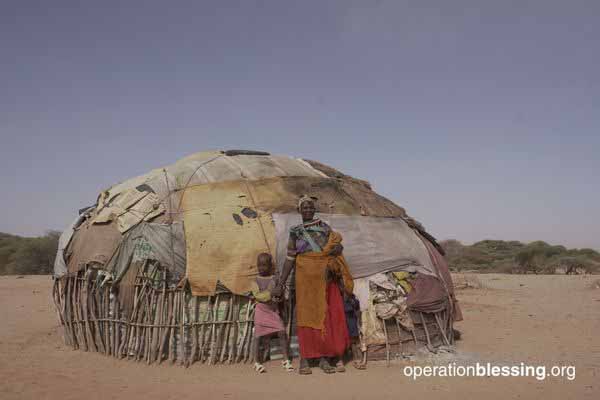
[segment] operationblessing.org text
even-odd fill
[[[404,375],[415,380],[422,377],[533,377],[538,380],[542,381],[549,377],[565,378],[570,381],[574,380],[576,375],[576,370],[575,366],[553,366],[549,367],[542,365],[528,365],[524,363],[509,365],[494,365],[490,363],[479,363],[468,365],[457,365],[455,361],[446,365],[414,366],[404,366],[403,371]]]

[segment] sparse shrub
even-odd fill
[[[445,250],[448,263],[452,270],[457,271],[474,270],[480,272],[523,273],[537,273],[553,274],[560,270],[567,270],[569,265],[574,265],[573,270],[584,270],[588,273],[600,273],[600,253],[592,249],[568,249],[560,245],[554,246],[542,241],[537,241],[527,244],[516,241],[484,240],[477,242],[472,245],[464,245],[456,240],[447,240],[440,243]]]
[[[10,235],[1,234],[0,238],[0,274],[48,274],[52,273],[60,232],[52,231],[48,231],[44,236],[32,238],[26,238]]]

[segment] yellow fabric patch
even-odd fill
[[[183,195],[182,206],[186,239],[187,261],[186,271],[193,295],[213,295],[218,281],[236,294],[241,294],[251,290],[253,278],[257,275],[256,262],[257,255],[262,252],[271,253],[275,258],[275,228],[270,212],[260,211],[255,208],[255,194],[245,180],[194,186],[187,189]],[[256,214],[246,213],[249,217],[241,213],[244,208],[252,209]]]
[[[400,271],[398,272],[394,272],[392,273],[396,279],[399,285],[404,289],[406,293],[410,293],[412,290],[412,286],[406,279],[410,277],[410,273],[409,273],[405,271]]]

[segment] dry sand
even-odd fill
[[[106,399],[117,398],[140,399],[278,398],[283,399],[310,398],[334,399],[373,398],[481,398],[486,400],[511,398],[600,399],[600,288],[596,288],[597,276],[552,276],[469,275],[457,278],[470,280],[480,288],[468,288],[457,292],[466,319],[456,326],[463,332],[463,340],[458,343],[457,353],[413,362],[396,361],[389,369],[384,363],[371,363],[367,371],[348,370],[345,374],[324,375],[317,370],[309,377],[281,372],[278,363],[267,364],[268,373],[257,376],[248,365],[208,367],[197,363],[188,369],[171,365],[152,366],[117,360],[98,354],[72,350],[64,346],[50,297],[51,281],[49,277],[29,276],[19,279],[13,276],[0,278],[0,306],[2,310],[0,329],[0,399]],[[498,365],[526,363],[532,365],[575,365],[576,379],[549,377],[540,382],[533,377],[435,377],[412,380],[403,374],[404,366],[446,364],[453,361],[460,365],[471,365],[477,362],[491,362]]]

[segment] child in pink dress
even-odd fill
[[[284,357],[282,364],[284,369],[289,372],[294,370],[289,359],[288,348],[288,340],[284,325],[282,320],[278,313],[277,303],[271,297],[271,292],[276,284],[273,274],[273,264],[271,255],[266,253],[260,253],[257,258],[257,268],[259,274],[256,279],[257,288],[253,292],[253,296],[256,302],[254,317],[254,337],[253,350],[255,363],[254,368],[259,373],[265,372],[261,357],[260,346],[263,340],[268,340],[272,335],[277,334]]]

